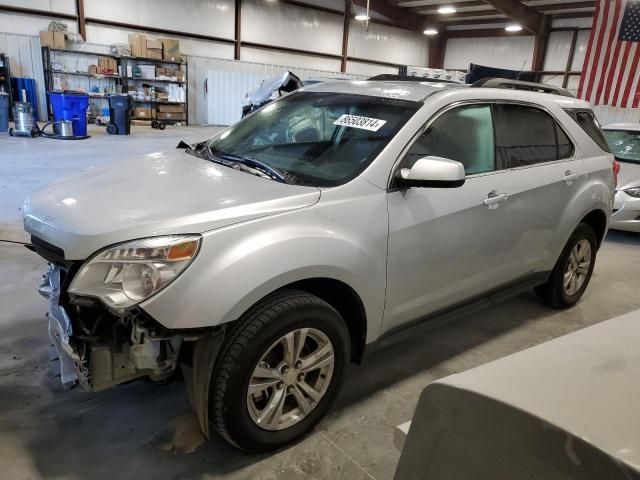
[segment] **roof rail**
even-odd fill
[[[439,79],[424,77],[413,76],[393,74],[380,74],[368,78],[367,80],[374,81],[398,81],[419,82],[448,83],[458,84],[460,83],[452,80]]]
[[[536,92],[553,94],[567,97],[576,98],[571,92],[564,88],[545,84],[523,81],[489,77],[477,81],[471,85],[471,87],[500,88],[504,88],[518,90],[523,90]]]

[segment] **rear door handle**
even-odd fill
[[[566,184],[571,185],[573,181],[577,179],[579,175],[569,170],[565,171],[565,175],[562,180],[566,183]]]
[[[508,199],[508,194],[504,193],[500,193],[494,190],[490,192],[485,200],[483,200],[483,204],[487,207],[491,209],[497,208],[500,204]]]

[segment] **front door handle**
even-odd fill
[[[494,190],[490,192],[485,200],[483,200],[483,204],[490,209],[498,208],[500,204],[508,199],[508,194],[504,193],[500,193]]]
[[[579,176],[579,175],[569,170],[565,171],[565,175],[562,180],[568,185],[571,185],[575,179],[576,180]]]

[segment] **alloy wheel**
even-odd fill
[[[563,281],[565,292],[568,296],[572,296],[579,292],[585,281],[588,275],[591,263],[592,250],[590,244],[587,240],[582,239],[574,247],[569,257],[564,275]]]
[[[334,349],[330,340],[322,331],[312,328],[302,328],[287,333],[272,344],[262,356],[254,370],[247,389],[247,408],[254,423],[265,430],[281,430],[291,427],[306,418],[317,406],[324,396],[330,384],[335,364]]]

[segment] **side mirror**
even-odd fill
[[[398,186],[402,188],[415,187],[446,188],[456,188],[462,186],[465,182],[466,177],[464,167],[462,163],[444,158],[433,156],[427,156],[417,160],[411,168],[401,169],[396,176]]]

